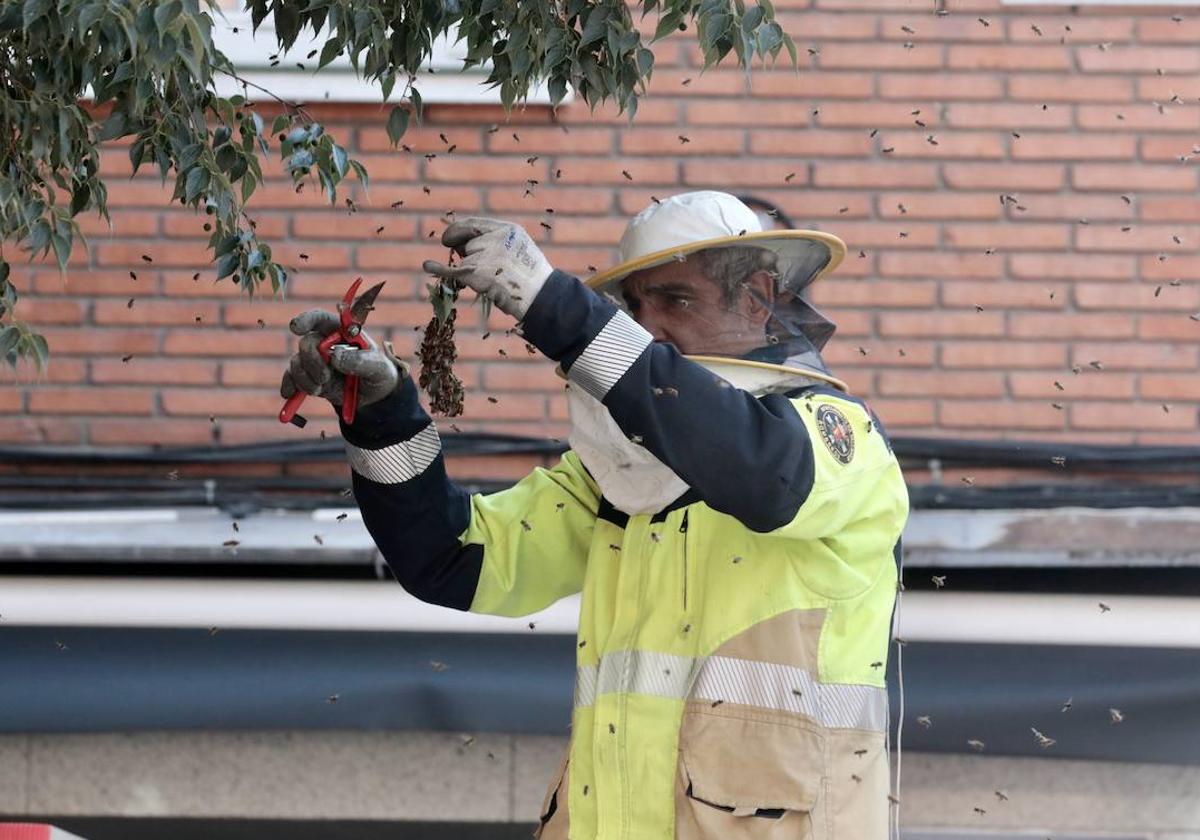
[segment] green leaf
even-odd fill
[[[252,159],[240,155],[234,162],[230,170],[228,178],[230,182],[235,182],[242,178],[248,168],[248,160]]]
[[[579,43],[580,48],[586,47],[603,37],[605,33],[609,12],[608,7],[593,7],[586,20]]]
[[[290,161],[290,167],[294,169],[298,169],[306,167],[311,167],[314,162],[314,155],[307,149],[298,149],[292,155]]]
[[[111,140],[122,136],[126,133],[125,129],[127,122],[127,116],[125,111],[121,110],[114,110],[100,127],[96,139],[99,141]]]
[[[318,69],[322,68],[334,59],[342,50],[345,44],[344,38],[336,37],[327,41],[323,47],[319,58]]]
[[[290,121],[289,117],[287,115],[281,114],[274,119],[271,132],[272,136],[276,136],[282,132],[283,128],[287,127]]]
[[[355,173],[359,181],[363,184],[365,189],[368,185],[368,172],[359,161],[352,159],[348,163]]]
[[[98,0],[93,0],[80,12],[77,27],[77,32],[81,35],[85,33],[96,23],[100,20],[104,13],[106,5]]]
[[[246,176],[241,180],[242,186],[241,192],[243,204],[247,203],[258,185],[258,179]]]
[[[9,353],[16,345],[20,337],[20,330],[15,326],[9,326],[0,328],[0,359],[5,359]]]
[[[273,291],[277,293],[285,286],[287,278],[286,270],[281,266],[276,263],[272,263],[268,269],[271,279]]]
[[[672,11],[660,17],[652,41],[657,41],[662,39],[675,32],[683,19],[679,13]]]
[[[44,220],[39,219],[34,226],[29,236],[30,250],[35,254],[45,249],[49,242],[51,231],[50,227]]]
[[[321,191],[332,206],[335,202],[336,198],[336,192],[335,183],[330,174],[323,168],[318,168],[317,173]]]
[[[153,13],[155,26],[157,27],[159,33],[166,31],[170,25],[178,17],[182,10],[182,5],[181,0],[167,0],[167,2],[161,2],[157,3]]]
[[[418,123],[423,122],[423,100],[418,90],[414,87],[410,87],[409,92],[409,96],[414,108],[414,113]]]
[[[407,130],[409,119],[409,114],[407,109],[402,105],[396,105],[392,109],[387,122],[387,132],[391,143],[393,147],[397,146]]]
[[[249,0],[245,5],[249,7],[251,11],[252,30],[256,31],[269,12],[267,0]]]
[[[210,174],[208,169],[202,166],[198,165],[188,171],[185,184],[185,199],[186,203],[191,204],[197,197],[202,192],[208,187],[210,180]]]
[[[115,85],[124,82],[133,77],[134,73],[134,62],[132,61],[125,61],[118,65],[111,78],[110,83]]]
[[[782,42],[783,31],[779,24],[772,22],[761,29],[759,34],[758,47],[762,53],[770,53],[773,55],[777,54]]]
[[[26,31],[41,17],[49,12],[52,7],[52,0],[26,0],[23,7],[23,26]]]
[[[6,312],[10,313],[14,310],[18,300],[19,295],[15,287],[8,281],[0,285],[0,317],[3,317]]]
[[[796,46],[792,38],[785,32],[782,36],[783,43],[789,54],[792,63],[794,67],[797,66],[798,59]]]
[[[55,254],[56,259],[60,272],[65,272],[67,262],[69,258],[71,250],[71,243],[63,236],[56,232],[51,234],[51,247]]]
[[[652,51],[645,48],[638,49],[637,57],[638,69],[642,76],[648,78],[651,74],[654,62],[654,55]]]
[[[300,26],[300,18],[297,8],[298,4],[292,3],[276,3],[274,18],[276,33],[280,43],[285,49],[291,47],[299,34]]]
[[[438,287],[431,287],[431,303],[433,307],[439,323],[445,323],[454,306],[454,300],[452,296],[439,289],[435,290]]]
[[[229,171],[240,156],[237,150],[231,145],[226,145],[219,148],[216,153],[215,158],[217,165],[221,171],[225,172]]]
[[[70,208],[70,213],[72,216],[76,215],[87,207],[91,196],[90,182],[84,181],[82,182],[77,182],[76,187],[72,194],[72,198]]]
[[[552,105],[557,105],[565,98],[566,92],[566,80],[560,76],[555,76],[550,79],[548,83],[548,89]]]
[[[239,244],[240,240],[239,236],[235,234],[229,234],[222,239],[215,248],[215,255],[219,257],[229,253]]]
[[[35,358],[39,371],[44,371],[47,365],[49,358],[49,349],[45,338],[41,334],[34,333],[29,336],[29,344]]]
[[[336,172],[343,177],[347,174],[348,168],[348,156],[344,148],[338,145],[334,144],[332,149],[333,155],[333,162]]]
[[[130,147],[129,152],[129,156],[133,170],[135,175],[142,162],[143,154],[148,140],[144,138],[134,142]]]
[[[239,265],[240,259],[239,253],[235,251],[231,251],[220,258],[217,265],[217,280],[220,280],[227,276],[231,275]]]
[[[188,49],[180,51],[179,55],[186,65],[193,79],[199,81],[205,79],[205,71],[202,67],[207,49],[205,40],[194,17],[185,18],[185,27],[189,44]]]

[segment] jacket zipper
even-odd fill
[[[685,612],[688,608],[688,558],[686,538],[688,527],[688,521],[689,511],[685,509],[684,515],[679,529],[679,533],[683,534],[682,540],[683,542],[683,608]]]

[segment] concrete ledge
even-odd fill
[[[155,816],[263,819],[371,819],[404,821],[533,822],[566,738],[551,736],[465,735],[441,733],[283,732],[203,733],[152,732],[131,734],[0,736],[0,814],[9,817],[44,814],[128,817]],[[957,756],[905,752],[902,765],[901,814],[908,840],[1031,838],[1102,837],[1135,840],[1197,840],[1200,836],[1200,767],[982,756]]]
[[[1041,840],[1051,833],[1058,840],[1063,832],[1110,838],[1200,838],[1200,767],[1033,758],[905,753],[902,760],[901,817],[906,825],[928,829],[1007,832],[983,837],[1024,837],[1011,832],[1028,831]],[[933,834],[928,838],[975,837],[957,832]],[[981,815],[973,810],[976,806],[986,811]]]
[[[380,733],[335,731],[329,732],[160,733],[0,736],[0,812],[12,817],[26,814],[324,819],[368,819],[499,822],[533,822],[564,739],[547,736],[471,735],[424,732]]]

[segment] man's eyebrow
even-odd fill
[[[663,281],[657,284],[650,284],[641,290],[643,294],[668,291],[667,292],[681,291],[686,292],[694,291],[691,283],[684,281]]]

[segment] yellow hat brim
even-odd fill
[[[791,229],[765,231],[703,240],[660,250],[622,263],[614,267],[595,274],[584,280],[585,285],[594,290],[613,282],[617,282],[637,271],[657,266],[702,250],[727,246],[753,244],[782,252],[787,248],[773,248],[772,243],[783,243],[798,239],[822,242],[830,251],[830,258],[824,267],[813,277],[813,281],[833,271],[844,259],[847,249],[844,241],[835,235],[820,231]]]

